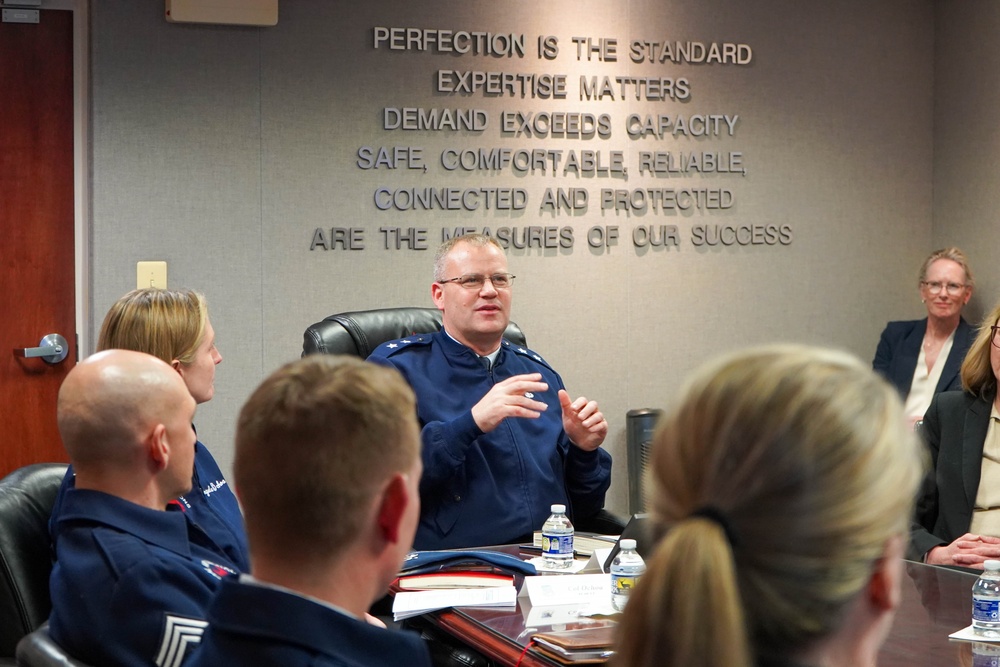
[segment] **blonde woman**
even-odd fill
[[[98,350],[121,349],[143,352],[159,358],[169,364],[182,378],[189,392],[198,404],[209,401],[214,395],[215,367],[223,360],[215,344],[215,333],[209,318],[204,297],[196,291],[143,288],[127,293],[110,308],[103,321],[97,344]],[[249,558],[246,534],[238,502],[210,451],[199,440],[195,445],[195,463],[191,491],[171,502],[206,533],[226,557],[243,571],[249,571]],[[63,497],[67,489],[73,487],[74,473],[72,466],[68,471],[56,502],[50,522],[52,530],[61,511]]]
[[[927,317],[920,320],[889,322],[881,335],[872,367],[895,386],[904,400],[904,411],[911,424],[921,419],[937,393],[961,388],[959,370],[975,332],[960,314],[972,295],[975,282],[965,254],[958,247],[949,247],[932,252],[922,264],[918,279],[918,288],[922,302],[927,310]]]
[[[898,393],[851,355],[819,349],[782,346],[745,351],[707,365],[689,381],[678,404],[663,419],[652,446],[651,477],[653,523],[661,538],[649,560],[647,572],[624,613],[616,665],[683,665],[687,667],[798,665],[851,666],[872,665],[899,603],[907,522],[921,471],[921,453],[903,418]]]
[[[1000,558],[1000,426],[996,419],[1000,414],[1000,399],[996,396],[1000,372],[1000,307],[999,303],[984,319],[961,368],[962,392],[945,392],[935,397],[924,419],[922,431],[929,445],[933,471],[918,501],[915,521],[912,527],[910,557],[933,564],[952,565],[982,569],[984,560]]]

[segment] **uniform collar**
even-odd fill
[[[474,366],[481,366],[480,356],[470,348],[457,340],[449,333],[442,328],[439,337],[448,356],[455,360],[461,361],[463,365]],[[490,358],[491,362],[491,366],[496,366],[501,362],[504,345],[502,339],[500,344],[494,352],[486,356]]]
[[[413,661],[415,643],[408,633],[391,631],[373,626],[353,616],[295,593],[227,578],[223,580],[222,586],[208,613],[208,620],[216,632],[232,633],[237,636],[273,638],[283,643],[301,646],[333,656],[365,656],[361,664],[426,664],[426,661]],[[274,619],[296,619],[293,623]]]

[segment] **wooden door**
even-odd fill
[[[72,11],[42,10],[39,24],[0,23],[0,476],[29,463],[67,460],[57,430],[55,409],[58,388],[77,357],[75,328],[73,22]],[[16,357],[14,349],[39,346],[42,337],[53,332],[66,337],[70,348],[67,360],[51,365],[39,359]]]

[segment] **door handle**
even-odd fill
[[[15,348],[14,351],[15,356],[30,358],[40,358],[48,364],[55,364],[61,362],[68,356],[69,350],[69,346],[65,338],[58,334],[48,334],[41,339],[39,347],[23,348]]]

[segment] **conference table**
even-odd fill
[[[969,625],[971,609],[971,591],[976,575],[967,572],[906,561],[902,588],[902,600],[892,628],[879,656],[879,667],[973,665],[973,650],[980,652],[1000,651],[1000,644],[988,645],[949,640],[947,635]],[[449,609],[427,615],[426,621],[498,664],[511,667],[553,667],[560,664],[527,647],[534,632],[569,630],[589,625],[615,623],[614,619],[561,619],[557,624],[547,624],[529,616],[531,611],[525,598],[519,598],[517,609],[475,608]],[[1000,664],[1000,655],[996,655],[997,662],[986,662],[982,664]]]

